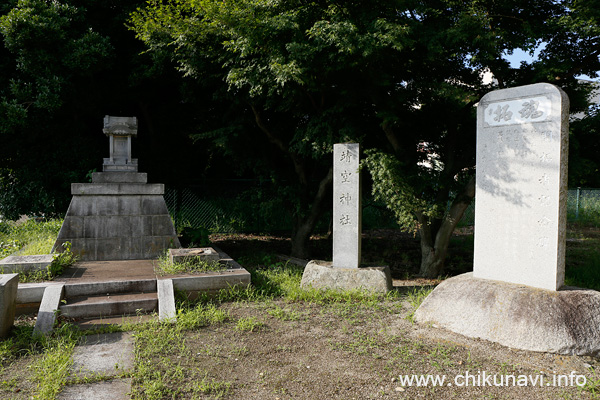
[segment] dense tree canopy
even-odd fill
[[[11,0],[0,6],[0,119],[0,213],[8,216],[36,212],[64,212],[70,182],[83,180],[87,171],[98,167],[106,146],[98,127],[103,114],[138,116],[141,124],[138,148],[142,169],[159,182],[173,182],[206,172],[208,163],[223,160],[210,173],[222,175],[241,174],[271,180],[294,218],[293,255],[309,257],[308,240],[323,211],[331,209],[331,155],[333,142],[358,141],[365,150],[365,165],[371,176],[373,190],[395,214],[400,225],[420,230],[423,254],[421,274],[433,277],[441,272],[451,232],[474,195],[475,105],[484,94],[492,89],[546,81],[559,85],[570,95],[572,111],[585,110],[588,87],[577,82],[576,75],[598,76],[600,30],[598,1],[446,0],[305,1],[253,0]],[[596,122],[586,119],[574,127],[571,176],[578,182],[591,182],[586,170],[597,168]],[[518,49],[540,53],[535,62],[512,68],[504,56]],[[192,147],[190,137],[199,144]]]
[[[9,218],[17,218],[22,214],[64,215],[70,199],[70,182],[86,182],[88,171],[101,168],[102,158],[108,156],[108,141],[102,134],[103,115],[137,115],[140,121],[140,134],[134,145],[134,153],[143,155],[140,159],[141,167],[155,181],[172,182],[178,178],[172,171],[179,166],[184,171],[191,170],[203,157],[196,157],[197,149],[190,146],[189,131],[181,125],[189,126],[189,106],[182,104],[181,82],[177,73],[171,66],[142,53],[145,48],[124,25],[129,14],[145,2],[138,0],[73,0],[57,1],[35,0],[11,0],[0,5],[0,112],[0,215]]]
[[[304,212],[304,232],[310,232],[310,221],[322,207],[323,188],[331,182],[329,155],[334,142],[358,141],[370,149],[366,163],[374,178],[374,192],[394,210],[401,224],[420,228],[423,254],[421,274],[433,277],[441,272],[450,235],[474,195],[474,104],[492,88],[547,81],[558,84],[570,93],[574,109],[584,107],[586,91],[574,78],[579,72],[594,75],[599,68],[595,45],[597,24],[587,21],[589,8],[581,2],[488,0],[423,2],[418,0],[361,2],[244,0],[152,1],[133,15],[132,24],[139,38],[155,53],[169,54],[185,75],[212,89],[219,100],[229,102],[240,118],[252,118],[274,148],[287,156],[301,188],[298,221]],[[538,62],[513,69],[503,56],[517,49],[533,50],[544,46]],[[221,124],[218,131],[203,130],[220,142],[237,141],[233,120],[226,132]],[[301,257],[305,251],[301,245],[293,251]],[[491,71],[495,81],[483,79]],[[297,232],[302,232],[303,223],[298,223]]]

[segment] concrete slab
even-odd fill
[[[134,324],[152,321],[157,319],[156,314],[140,314],[142,315],[120,316],[114,316],[98,318],[89,318],[79,319],[74,322],[74,324],[83,330],[87,330],[102,329],[111,325]]]
[[[97,317],[121,315],[134,315],[139,312],[152,312],[156,310],[158,305],[157,293],[122,293],[120,294],[112,294],[101,296],[88,296],[69,298],[68,303],[60,306],[61,315],[74,318]]]
[[[99,295],[105,295],[111,293],[145,293],[156,292],[156,279],[152,277],[150,278],[140,278],[136,279],[103,281],[85,282],[79,282],[69,281],[65,286],[65,297],[73,297]]]
[[[81,344],[75,347],[73,357],[73,374],[79,377],[89,376],[95,374],[99,374],[107,376],[116,376],[133,369],[134,363],[134,348],[132,335],[128,333],[116,332],[117,333],[97,334],[91,335],[84,338]]]
[[[172,279],[174,287],[193,295],[199,292],[215,293],[222,289],[226,289],[236,285],[241,285],[248,286],[251,282],[251,274],[238,263],[217,247],[212,248],[218,253],[220,262],[227,264],[227,270],[216,272],[211,272],[188,274],[173,275],[157,276],[158,281],[168,279]]]
[[[220,257],[218,253],[214,249],[210,247],[206,247],[202,248],[191,248],[173,249],[169,249],[169,260],[173,263],[193,261],[198,259],[204,261],[219,261]]]
[[[67,283],[99,282],[114,281],[121,280],[121,281],[145,278],[154,278],[154,264],[157,260],[119,260],[115,261],[101,261],[79,262],[64,271],[55,281]]]
[[[46,334],[52,331],[60,304],[64,291],[64,285],[52,285],[45,288],[44,293],[37,317],[36,323],[34,329],[33,334]]]
[[[87,384],[73,385],[65,387],[58,397],[59,400],[129,400],[130,398],[129,393],[131,389],[131,379],[120,379],[118,380],[104,381],[91,384]]]
[[[157,286],[158,298],[159,306],[158,304],[159,312],[159,320],[162,321],[176,322],[177,314],[175,304],[174,290],[173,279],[164,279],[158,281]]]
[[[61,282],[47,281],[44,282],[34,283],[19,283],[17,293],[17,304],[34,303],[41,303],[45,289],[49,286],[64,285]]]
[[[159,282],[165,279],[171,279],[175,288],[187,292],[200,292],[215,293],[222,289],[227,289],[233,286],[239,285],[248,286],[251,282],[251,274],[243,268],[239,269],[228,270],[221,272],[213,272],[191,275],[183,275],[163,277],[158,278]]]
[[[52,263],[54,256],[50,253],[45,255],[12,256],[10,256],[0,260],[0,271],[5,274],[20,272],[28,272],[44,270]]]

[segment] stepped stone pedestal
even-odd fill
[[[70,242],[72,251],[83,261],[123,260],[156,258],[168,248],[177,248],[181,247],[163,197],[164,191],[164,184],[147,184],[147,174],[137,172],[137,160],[131,158],[131,137],[137,135],[137,120],[133,117],[112,117],[106,116],[104,122],[104,133],[110,137],[110,157],[104,159],[103,172],[92,174],[92,183],[73,183],[71,189],[72,199],[53,251],[61,251],[64,242]]]

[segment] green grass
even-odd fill
[[[38,222],[32,219],[22,223],[10,222],[0,222],[0,259],[10,255],[28,255],[49,254],[57,237],[63,221],[59,219]]]
[[[414,323],[414,314],[421,304],[429,294],[433,291],[433,287],[421,287],[414,289],[407,294],[407,300],[412,308],[406,318],[410,321]]]
[[[0,222],[0,259],[4,258],[11,255],[39,255],[50,254],[53,246],[63,222],[60,218],[52,220],[38,222],[34,220],[28,220],[22,223],[10,222]],[[67,244],[61,253],[56,254],[52,263],[49,267],[47,271],[25,272],[19,272],[19,282],[36,282],[50,280],[61,273],[65,268],[74,263],[76,259],[70,249],[70,244]]]
[[[251,274],[252,286],[236,286],[229,289],[220,291],[216,298],[217,302],[240,301],[262,301],[276,299],[281,299],[287,302],[303,302],[320,304],[343,303],[357,305],[378,306],[382,300],[397,298],[401,296],[398,292],[392,291],[385,295],[362,290],[343,290],[304,288],[299,287],[302,276],[303,268],[286,262],[277,262],[270,264],[251,265],[241,258],[241,262]]]
[[[252,332],[260,330],[265,324],[260,321],[254,317],[248,317],[246,318],[240,318],[237,322],[235,326],[235,330],[242,332]]]
[[[575,210],[576,206],[573,200],[569,201],[570,206],[568,212],[568,220],[583,225],[600,227],[600,197],[588,196],[590,197],[584,196],[579,200],[579,211]]]
[[[72,363],[72,356],[74,347],[83,333],[69,324],[65,324],[56,328],[52,334],[47,336],[41,335],[33,335],[33,326],[17,326],[13,328],[9,337],[0,341],[0,360],[2,368],[10,368],[11,363],[22,357],[32,357],[33,362],[29,365],[28,370],[29,379],[35,387],[32,399],[54,399],[66,383]]]
[[[600,291],[600,250],[596,249],[588,249],[581,251],[573,251],[569,254],[574,258],[577,257],[577,263],[571,263],[567,264],[565,274],[565,285],[592,289]]]
[[[177,322],[173,324],[156,321],[145,322],[134,327],[136,340],[135,345],[135,359],[136,367],[132,376],[134,384],[131,398],[139,399],[190,398],[197,393],[208,394],[217,398],[221,397],[229,391],[230,383],[213,380],[199,370],[194,372],[194,376],[190,376],[190,372],[183,367],[180,361],[173,361],[189,358],[192,354],[186,345],[185,332],[203,327],[220,324],[229,320],[228,313],[220,309],[216,305],[199,303],[195,304],[186,302],[178,304],[178,311]]]
[[[187,261],[174,263],[170,261],[168,253],[166,253],[160,257],[158,265],[155,269],[155,271],[159,276],[192,273],[219,272],[227,270],[227,265],[219,262],[220,261],[204,260],[200,257],[190,257],[185,260]]]

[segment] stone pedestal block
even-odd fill
[[[15,316],[18,284],[18,274],[0,274],[0,338],[3,338],[7,336],[10,329],[13,325]]]
[[[146,179],[146,174],[131,172],[106,172],[93,175],[94,183],[72,183],[72,199],[53,251],[60,251],[62,244],[68,241],[72,244],[71,250],[83,261],[150,259],[159,257],[167,248],[181,248],[175,229],[164,200],[164,185],[143,183]]]
[[[45,255],[12,256],[10,256],[0,260],[0,270],[3,274],[22,272],[29,272],[46,270],[53,260],[54,256],[50,254]]]
[[[523,285],[477,278],[473,277],[471,272],[444,281],[425,299],[415,314],[415,319],[419,323],[447,329],[465,336],[493,341],[512,348],[561,354],[598,356],[600,352],[600,292],[575,288],[563,288],[557,291],[535,288]]]
[[[315,288],[322,289],[348,290],[357,289],[386,293],[392,289],[392,280],[389,266],[377,267],[348,268],[333,267],[332,262],[320,261],[313,260],[306,265],[301,282],[301,287],[306,287],[311,286]]]

